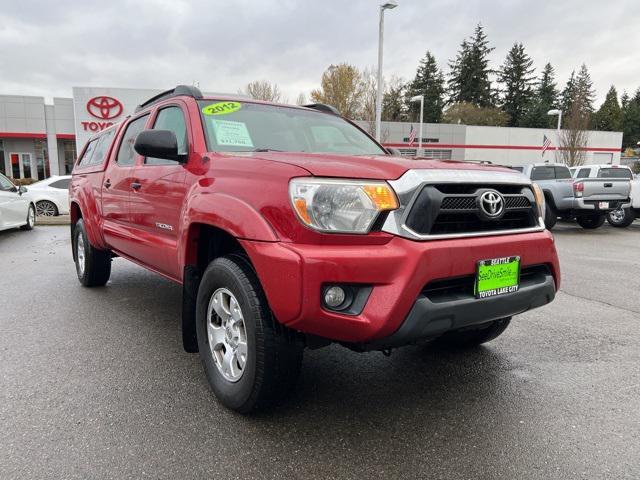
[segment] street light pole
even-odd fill
[[[559,164],[560,156],[560,139],[562,119],[562,114],[563,114],[562,110],[556,109],[552,109],[547,112],[547,115],[551,116],[556,115],[558,116],[557,126],[556,130],[557,134],[556,155],[556,160]]]
[[[410,101],[413,102],[420,101],[420,116],[419,135],[418,150],[416,156],[420,156],[420,153],[422,149],[423,127],[423,123],[424,101],[424,95],[418,95],[411,98]]]
[[[381,140],[381,117],[383,88],[382,85],[383,48],[384,32],[384,11],[387,9],[394,9],[398,4],[394,1],[389,1],[381,5],[380,4],[379,21],[379,33],[378,56],[377,86],[376,97],[375,126],[376,124],[375,133],[375,138],[379,143]]]

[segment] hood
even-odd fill
[[[253,152],[249,153],[228,153],[224,156],[237,156],[248,157],[293,165],[305,169],[315,176],[328,177],[395,180],[411,169],[477,170],[518,173],[508,168],[472,162],[406,158],[390,156],[356,156],[319,153],[287,152]]]

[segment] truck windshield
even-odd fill
[[[599,178],[615,178],[632,179],[632,173],[629,169],[625,168],[600,168],[598,175]]]
[[[291,107],[259,104],[248,102],[222,101],[208,100],[199,103],[209,151],[228,152],[270,151],[322,153],[359,155],[386,155],[387,153],[370,138],[355,126],[335,115]]]

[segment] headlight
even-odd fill
[[[362,234],[368,233],[380,213],[398,208],[398,203],[395,193],[387,183],[382,181],[369,181],[303,178],[297,178],[290,181],[289,191],[292,205],[299,219],[306,225],[316,230],[325,232],[358,233]]]
[[[535,197],[536,203],[538,207],[539,211],[539,215],[544,221],[546,212],[545,201],[545,197],[543,192],[541,188],[538,184],[534,183],[532,185]]]

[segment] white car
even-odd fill
[[[69,203],[68,190],[71,176],[53,176],[44,180],[35,183],[29,186],[29,192],[32,199],[36,206],[36,212],[38,216],[55,216],[69,213]]]
[[[0,174],[0,231],[20,227],[25,230],[32,230],[35,224],[36,214],[35,205],[32,200],[25,187],[20,187],[16,186],[4,175]]]

